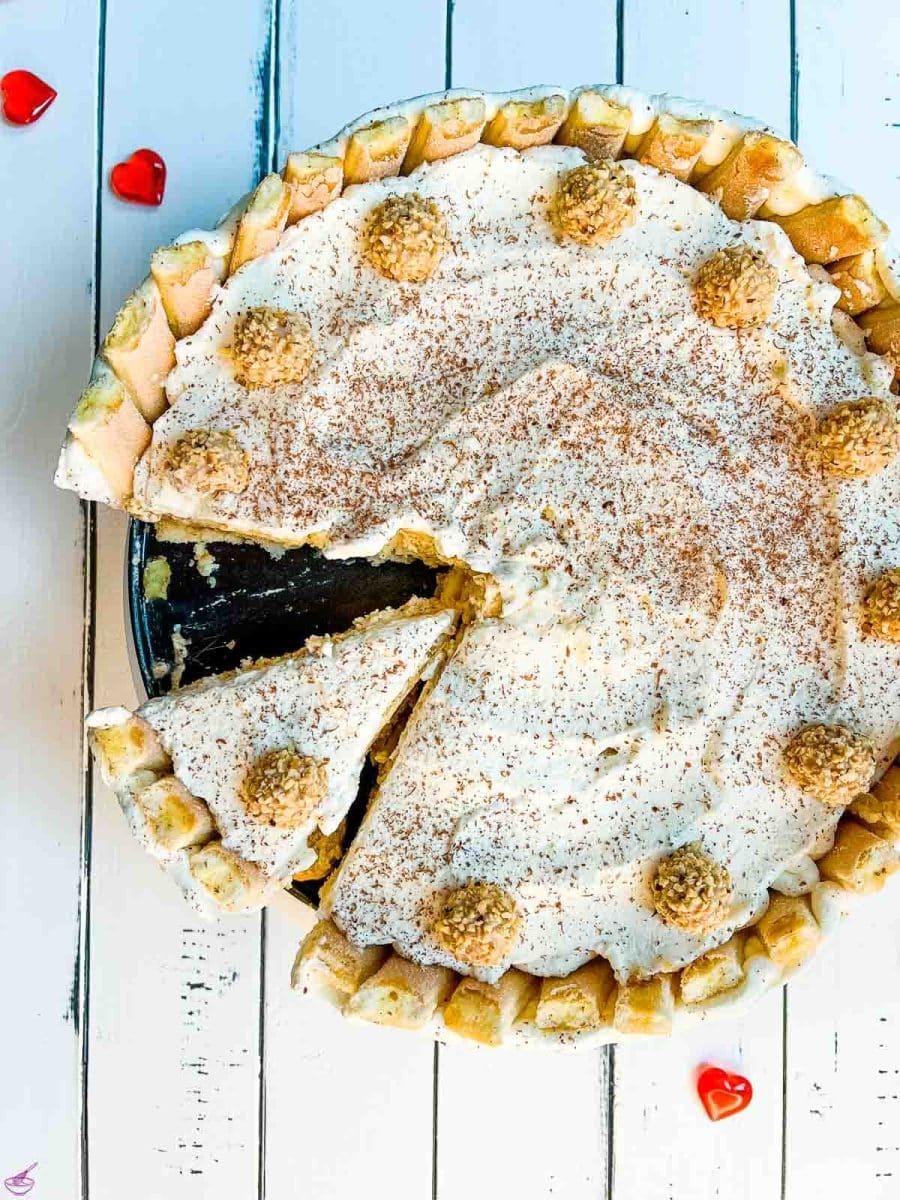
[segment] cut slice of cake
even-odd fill
[[[311,638],[300,652],[214,677],[148,702],[133,714],[122,708],[99,709],[88,718],[89,739],[106,782],[115,792],[136,837],[169,869],[197,908],[237,911],[262,905],[273,890],[316,863],[316,842],[337,830],[357,795],[365,756],[416,684],[433,669],[456,620],[455,610],[435,601],[413,600],[399,610],[387,610],[359,622],[341,636]]]

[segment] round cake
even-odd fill
[[[171,693],[137,711],[105,710],[90,717],[92,744],[136,831],[200,910],[256,908],[296,876],[325,878],[318,922],[300,947],[293,981],[326,992],[351,1015],[412,1028],[442,1027],[493,1045],[507,1038],[593,1041],[669,1030],[745,1001],[802,965],[855,895],[878,889],[900,860],[900,529],[900,438],[894,389],[900,362],[900,286],[882,224],[863,199],[809,170],[796,146],[755,122],[683,101],[599,86],[498,96],[452,92],[377,110],[270,176],[212,232],[194,231],[153,255],[150,277],[119,314],[71,423],[56,480],[88,497],[122,505],[170,540],[248,539],[271,547],[316,546],[327,557],[420,560],[440,569],[438,592],[289,656]],[[344,833],[367,755],[379,773],[358,832]]]

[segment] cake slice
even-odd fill
[[[395,715],[412,689],[431,669],[455,623],[455,611],[435,601],[413,600],[399,610],[387,610],[359,622],[341,636],[311,638],[300,652],[212,678],[147,702],[133,715],[123,708],[101,709],[88,718],[89,740],[107,783],[115,791],[137,839],[175,876],[197,908],[222,907],[231,912],[259,906],[278,887],[316,862],[318,835],[336,831],[357,795],[362,767],[370,747]]]

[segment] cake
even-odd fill
[[[363,823],[346,847],[329,846],[319,921],[297,954],[295,986],[320,985],[352,1015],[418,1029],[434,1023],[489,1044],[511,1037],[593,1040],[663,1032],[748,999],[803,964],[853,896],[879,888],[898,863],[900,704],[900,445],[895,386],[900,364],[900,284],[884,226],[862,198],[812,172],[793,143],[738,115],[616,86],[492,95],[455,91],[375,111],[271,175],[212,232],[193,231],[153,256],[150,277],[119,314],[69,426],[56,481],[156,524],[159,537],[316,546],[328,558],[419,559],[446,572],[426,658],[438,666],[392,726]],[[140,709],[195,803],[204,841],[259,871],[253,905],[315,862],[308,823],[293,836],[265,830],[266,816],[294,803],[278,772],[320,797],[318,834],[331,836],[352,801],[350,783],[332,805],[314,762],[272,760],[257,769],[264,800],[251,808],[237,795],[254,762],[213,753],[210,778],[179,771],[179,745],[207,735],[235,683],[219,679]],[[375,704],[354,744],[349,781],[401,700],[399,692]],[[169,870],[183,881],[192,849],[178,848]],[[417,658],[400,692],[426,671]]]

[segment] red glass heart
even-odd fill
[[[118,163],[112,168],[110,179],[113,192],[122,199],[130,202],[153,206],[160,205],[164,196],[166,180],[166,166],[159,154],[149,148],[142,148],[134,152],[126,161]]]
[[[0,80],[0,92],[4,117],[10,122],[17,125],[28,125],[39,119],[56,98],[57,92],[43,80],[27,70],[13,70],[4,75]]]
[[[752,1085],[748,1079],[738,1074],[729,1073],[718,1067],[707,1067],[700,1074],[697,1081],[697,1089],[699,1097],[710,1120],[716,1121],[732,1116],[743,1110],[750,1104],[753,1094]]]

